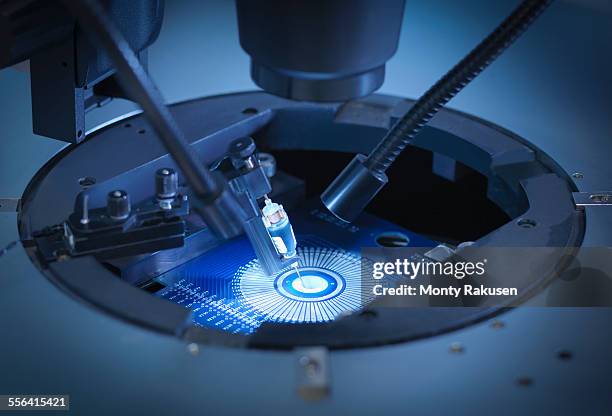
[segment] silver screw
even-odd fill
[[[310,357],[306,356],[302,356],[299,360],[300,365],[305,368],[306,374],[311,378],[315,377],[319,369],[319,365],[318,362]]]
[[[199,348],[198,344],[194,343],[190,343],[187,345],[187,349],[190,354],[194,356],[198,355],[199,353]]]
[[[90,222],[88,214],[88,200],[89,196],[84,194],[83,198],[82,211],[82,219],[81,217],[80,222],[83,226],[84,225],[88,224]]]

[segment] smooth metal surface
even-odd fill
[[[378,193],[388,181],[386,174],[382,173],[377,173],[367,168],[364,164],[367,157],[359,153],[343,170],[326,189],[320,197],[325,206],[338,218],[345,222],[353,222],[368,204]]]
[[[264,90],[276,95],[297,100],[312,101],[343,101],[368,95],[381,87],[384,81],[385,71],[384,65],[364,72],[339,78],[325,77],[318,77],[306,78],[303,73],[277,70],[253,62],[251,66],[251,75],[255,83]]]
[[[385,75],[385,64],[394,54],[397,48],[404,9],[404,0],[387,0],[376,8],[367,0],[312,0],[308,1],[284,0],[270,0],[258,3],[247,0],[237,0],[236,5],[241,46],[251,56],[251,77],[255,83],[269,93],[297,100],[338,102],[365,96],[375,91],[382,85]]]

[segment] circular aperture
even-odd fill
[[[343,250],[319,247],[298,247],[298,254],[301,259],[298,268],[289,268],[274,276],[267,276],[260,266],[257,260],[253,260],[238,270],[233,281],[233,288],[245,304],[253,308],[264,321],[270,321],[291,323],[314,322],[327,322],[344,313],[359,310],[370,300],[363,295],[372,292],[362,287],[361,272],[361,260],[358,256]]]
[[[329,283],[326,279],[316,276],[309,275],[307,276],[301,276],[298,278],[293,280],[292,284],[292,288],[296,291],[300,293],[312,294],[313,293],[319,293],[323,291],[329,287]]]
[[[315,267],[300,267],[293,268],[279,275],[274,284],[275,288],[281,295],[293,300],[315,302],[322,301],[333,298],[342,292],[345,287],[345,281],[341,276],[331,270]]]
[[[384,232],[376,237],[376,242],[378,246],[385,247],[407,247],[410,242],[410,238],[403,233],[395,232]]]

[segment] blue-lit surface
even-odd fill
[[[361,269],[360,248],[375,245],[375,237],[384,232],[403,232],[410,240],[410,245],[415,247],[434,246],[434,242],[365,213],[355,224],[349,225],[342,223],[326,212],[317,208],[291,214],[291,219],[297,235],[301,279],[293,268],[284,270],[275,276],[268,276],[262,271],[246,238],[240,238],[229,242],[161,276],[158,280],[167,286],[155,295],[192,309],[193,320],[196,325],[221,329],[228,332],[246,334],[253,333],[264,321],[294,323],[330,321],[342,313],[358,310],[370,300],[362,295],[371,291],[363,290],[360,277]]]
[[[243,304],[250,306],[269,321],[294,323],[331,321],[343,312],[359,310],[367,300],[362,298],[362,288],[360,276],[361,264],[359,256],[336,248],[302,246],[297,249],[302,259],[299,269],[302,279],[293,268],[283,272],[275,277],[269,277],[260,269],[258,262],[254,260],[239,268],[234,281],[235,290]],[[308,283],[315,283],[309,287]]]
[[[288,270],[277,277],[274,282],[274,288],[287,298],[314,301],[331,298],[340,295],[346,286],[346,280],[341,276],[345,274],[344,270],[341,275],[328,268],[313,267],[309,262],[309,267],[300,266],[299,270],[295,269]],[[315,249],[308,247],[306,249],[302,249],[300,253],[303,257],[305,251],[320,251],[319,257],[325,258],[336,255],[337,250]]]

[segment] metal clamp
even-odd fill
[[[297,361],[298,381],[297,392],[304,400],[320,400],[326,397],[330,394],[330,383],[329,353],[327,348],[323,347],[311,347],[307,348],[298,348],[295,350]]]

